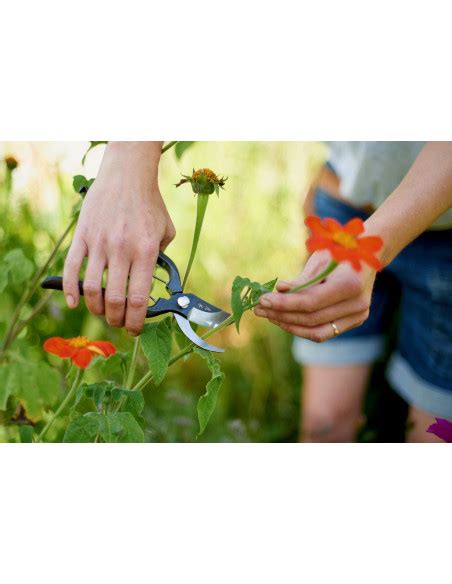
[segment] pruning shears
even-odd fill
[[[185,336],[196,345],[206,350],[216,352],[223,352],[224,349],[211,345],[197,335],[190,325],[192,323],[211,329],[215,328],[231,315],[195,295],[190,293],[184,293],[178,268],[171,258],[160,252],[156,263],[166,271],[169,277],[168,282],[154,274],[154,278],[165,284],[165,288],[169,294],[169,298],[160,297],[156,300],[150,295],[150,299],[155,303],[149,306],[146,313],[146,318],[151,318],[168,313],[172,313],[179,327]],[[49,276],[41,284],[41,288],[63,291],[63,277]],[[83,281],[79,281],[79,292],[83,297]],[[104,295],[106,289],[102,288],[102,292]]]

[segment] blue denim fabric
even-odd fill
[[[347,331],[325,343],[317,344],[304,339],[295,339],[294,354],[299,362],[328,365],[372,363],[384,354],[385,336],[397,317],[397,337],[396,348],[388,369],[388,377],[395,390],[409,403],[437,416],[452,417],[452,230],[426,231],[404,249],[394,261],[377,276],[368,320],[360,327]],[[319,189],[316,193],[314,203],[315,213],[321,217],[333,217],[343,223],[356,216],[366,219],[368,215],[336,199]]]

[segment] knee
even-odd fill
[[[355,441],[358,428],[361,419],[361,415],[351,410],[347,410],[342,408],[328,407],[328,405],[323,405],[319,407],[307,407],[303,413],[302,420],[301,437],[303,442],[351,442]]]

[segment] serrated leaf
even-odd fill
[[[185,151],[189,149],[195,142],[193,141],[178,141],[176,145],[175,146],[175,153],[177,160],[180,160]]]
[[[34,269],[34,265],[25,255],[21,249],[17,248],[10,251],[3,258],[4,269],[9,273],[10,280],[15,284],[21,284],[27,281],[33,273]]]
[[[109,142],[107,141],[90,141],[90,145],[82,158],[82,165],[86,164],[85,163],[86,158],[88,154],[91,150],[99,145],[106,144]]]
[[[140,336],[140,343],[148,362],[149,368],[152,374],[154,383],[158,386],[165,377],[171,353],[172,340],[171,329],[171,318],[166,318],[156,323],[146,324],[143,331]]]
[[[209,369],[213,375],[207,384],[205,393],[199,398],[197,408],[199,424],[199,431],[198,436],[202,435],[215,409],[220,388],[223,383],[225,376],[220,367],[220,362],[208,351],[196,347],[193,351],[206,360]]]
[[[63,441],[66,442],[79,443],[94,442],[98,434],[105,442],[111,443],[122,442],[144,442],[144,433],[138,423],[130,412],[121,412],[108,414],[104,415],[99,413],[91,412],[74,418],[69,424],[66,430]]]

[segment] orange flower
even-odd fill
[[[364,231],[363,221],[358,218],[353,218],[344,225],[342,225],[336,220],[332,218],[326,218],[322,220],[316,216],[310,216],[306,218],[305,223],[312,232],[306,243],[307,248],[310,253],[319,250],[329,250],[333,259],[337,262],[349,261],[357,272],[361,270],[361,261],[363,261],[376,270],[381,270],[383,266],[380,261],[374,254],[382,248],[383,244],[383,240],[377,236],[359,237]]]
[[[104,341],[92,341],[82,335],[71,339],[64,339],[60,337],[53,337],[46,340],[43,346],[45,351],[57,355],[62,358],[70,358],[75,366],[83,369],[87,367],[95,355],[99,355],[106,358],[116,353],[116,348],[112,343]]]

